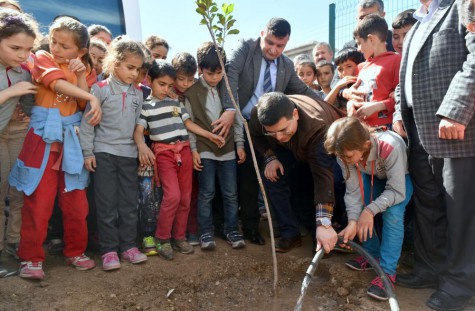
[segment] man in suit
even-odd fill
[[[475,164],[475,121],[473,116],[475,111],[475,35],[467,32],[465,27],[460,23],[458,11],[459,3],[455,0],[420,0],[422,6],[413,14],[418,21],[406,36],[400,73],[400,83],[396,91],[396,110],[393,123],[394,130],[409,139],[409,167],[414,184],[415,214],[415,263],[411,274],[398,276],[397,283],[402,286],[413,288],[426,288],[433,287],[437,289],[425,303],[434,310],[462,310],[475,293],[475,207],[473,203]]]
[[[290,37],[291,29],[290,24],[283,18],[272,18],[261,33],[259,38],[243,41],[233,52],[227,63],[227,73],[233,96],[237,103],[245,119],[249,120],[252,108],[256,105],[259,98],[264,94],[271,91],[282,92],[288,94],[301,94],[317,99],[321,98],[316,93],[305,85],[298,77],[295,72],[293,63],[289,58],[282,54]],[[258,184],[252,161],[250,157],[238,167],[239,183],[239,196],[244,237],[256,244],[263,245],[264,241],[258,230],[260,216],[258,208]],[[225,136],[233,122],[234,115],[228,111],[213,123],[215,131]],[[224,91],[224,107],[231,107],[231,100],[229,94]],[[246,153],[250,154],[249,145],[246,138]]]

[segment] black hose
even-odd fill
[[[382,269],[378,261],[365,250],[362,246],[355,242],[350,240],[346,243],[344,243],[342,237],[338,237],[338,244],[347,244],[365,258],[371,265],[375,270],[379,277],[381,277],[384,286],[389,298],[390,307],[392,311],[400,310],[392,284],[385,272]]]

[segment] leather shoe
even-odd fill
[[[459,298],[454,297],[442,290],[438,290],[433,293],[427,301],[426,305],[431,308],[438,311],[458,311],[464,309],[468,301],[467,299]]]
[[[300,247],[302,243],[301,244],[301,239],[300,235],[298,236],[288,238],[284,237],[280,238],[276,244],[275,249],[276,252],[280,252],[283,253],[287,252],[296,247]]]
[[[414,274],[402,274],[398,275],[396,280],[396,284],[403,287],[416,289],[431,288],[436,288],[438,284],[437,279],[433,278],[429,279],[424,278]]]
[[[249,240],[251,244],[262,245],[266,244],[264,239],[258,231],[252,230],[254,231],[246,232],[243,235],[244,239]]]

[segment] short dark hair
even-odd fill
[[[197,68],[197,63],[195,59],[191,54],[186,52],[181,52],[183,53],[177,53],[174,57],[171,62],[177,74],[183,74],[189,76],[193,76],[196,74]]]
[[[157,59],[152,62],[152,64],[151,68],[148,73],[148,74],[151,80],[152,81],[156,79],[164,76],[168,76],[172,78],[172,79],[176,79],[176,72],[172,65],[161,59]]]
[[[417,21],[413,16],[415,9],[409,9],[401,12],[397,15],[392,23],[392,28],[395,29],[401,29],[407,26],[411,26],[415,24]]]
[[[369,34],[376,35],[381,41],[385,42],[387,37],[388,31],[388,25],[384,18],[383,18],[378,15],[373,14],[364,17],[357,25],[353,33],[353,37],[359,37],[365,40],[367,39]]]
[[[198,48],[197,53],[197,57],[198,67],[201,69],[207,69],[213,72],[219,69],[225,69],[220,67],[221,65],[216,48],[213,42],[205,42]],[[226,61],[226,56],[223,48],[219,47],[220,52],[223,57],[223,63],[227,62]]]
[[[355,48],[346,48],[341,50],[336,54],[335,59],[334,61],[337,66],[342,64],[343,63],[348,60],[354,61],[356,65],[365,61],[364,56],[364,55]]]
[[[330,66],[330,67],[332,71],[333,74],[334,72],[334,67],[332,63],[332,62],[326,60],[323,60],[319,61],[316,65],[316,69],[318,69],[325,66]]]
[[[295,105],[286,95],[280,92],[271,92],[267,93],[260,97],[257,104],[257,114],[259,122],[264,126],[270,126],[274,125],[279,122],[282,117],[286,117],[288,119],[292,119]]]
[[[270,19],[266,26],[266,31],[272,35],[281,38],[288,36],[290,36],[291,32],[291,27],[288,21],[282,18],[274,18]]]

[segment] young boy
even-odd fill
[[[334,85],[332,89],[325,98],[325,102],[326,101],[331,104],[336,106],[338,108],[346,111],[347,100],[342,96],[342,92],[356,82],[358,74],[358,64],[359,64],[365,61],[363,55],[358,51],[354,48],[347,48],[338,52],[335,57],[335,64],[337,67],[337,73],[339,77],[338,83]]]
[[[413,16],[415,9],[409,9],[399,13],[394,20],[392,24],[393,31],[392,38],[392,43],[395,50],[398,54],[402,54],[403,46],[404,39],[406,35],[412,27],[417,21]]]
[[[186,52],[176,54],[172,60],[172,65],[176,72],[176,78],[173,90],[178,97],[179,101],[184,104],[185,102],[185,98],[184,94],[195,82],[195,75],[197,71],[197,63],[194,57],[190,54]],[[187,227],[187,239],[190,245],[195,246],[199,244],[197,210],[198,194],[198,179],[197,172],[193,171],[190,209]]]
[[[241,248],[246,246],[242,236],[237,230],[237,214],[238,210],[237,187],[237,169],[235,161],[236,157],[234,143],[237,147],[238,164],[244,163],[246,157],[244,146],[243,127],[236,116],[234,126],[234,135],[228,135],[222,148],[218,148],[207,140],[190,135],[194,169],[199,171],[198,179],[199,183],[198,206],[198,220],[200,235],[200,245],[202,250],[211,250],[216,247],[212,215],[212,203],[215,193],[215,181],[217,175],[223,197],[224,213],[224,233],[231,248]],[[197,83],[185,92],[186,106],[194,122],[205,130],[212,131],[211,123],[218,119],[223,111],[222,96],[218,91],[223,75],[223,69],[220,64],[217,52],[212,42],[206,42],[197,51],[198,69],[201,75]],[[225,59],[224,50],[219,50]]]
[[[331,62],[325,60],[321,60],[316,64],[317,76],[316,76],[318,83],[321,88],[321,94],[323,99],[330,91],[331,89],[331,83],[333,79],[334,74],[334,70],[333,65]]]
[[[134,132],[134,137],[139,153],[140,166],[149,166],[154,165],[163,189],[163,198],[158,215],[157,225],[155,236],[158,240],[157,251],[161,258],[172,260],[174,256],[173,249],[185,254],[190,254],[194,252],[193,248],[187,241],[185,236],[190,203],[192,167],[192,162],[188,130],[206,138],[220,147],[225,143],[223,138],[203,129],[191,121],[189,114],[183,105],[176,100],[169,98],[168,94],[175,83],[176,73],[173,67],[162,60],[155,60],[148,74],[151,82],[152,94],[145,102]],[[144,141],[143,132],[148,126],[153,146],[151,151]]]
[[[358,50],[362,53],[367,61],[359,65],[358,81],[352,87],[367,93],[363,102],[349,101],[347,105],[348,116],[356,116],[370,126],[374,127],[384,125],[391,126],[395,103],[393,97],[389,96],[395,89],[399,82],[399,70],[401,59],[400,55],[393,52],[388,52],[386,46],[386,39],[388,31],[388,25],[384,19],[377,15],[368,15],[358,24],[353,33],[358,46]]]

